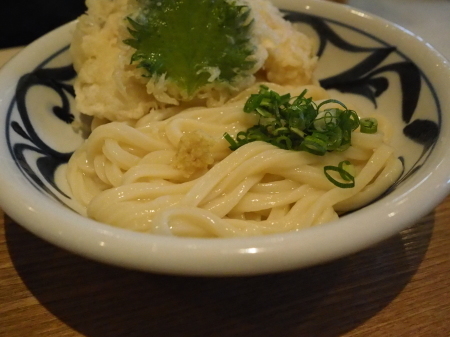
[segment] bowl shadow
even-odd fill
[[[402,290],[417,270],[428,248],[434,225],[434,214],[431,213],[413,226],[375,246],[347,257],[325,264],[295,271],[260,276],[221,278],[183,277],[137,272],[101,264],[72,254],[43,241],[27,231],[5,216],[5,233],[7,246],[14,266],[25,285],[43,306],[71,328],[88,337],[119,336],[250,336],[310,336],[331,337],[338,336],[357,327],[389,304]]]

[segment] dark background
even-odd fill
[[[2,5],[0,8],[0,48],[6,48],[26,45],[33,41],[39,37],[65,23],[75,19],[85,11],[84,0],[1,0]]]

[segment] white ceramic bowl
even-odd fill
[[[355,101],[366,110],[376,110],[387,115],[398,131],[393,142],[405,162],[405,171],[400,180],[389,193],[379,200],[334,222],[299,232],[238,239],[192,239],[141,234],[105,225],[83,217],[72,210],[72,204],[63,183],[54,183],[61,180],[61,165],[82,140],[65,121],[70,121],[70,113],[74,113],[70,82],[74,75],[68,50],[74,23],[63,26],[31,44],[3,68],[0,74],[0,159],[0,206],[18,223],[45,240],[80,255],[114,265],[146,271],[194,275],[244,275],[273,272],[309,266],[338,258],[365,248],[399,232],[433,209],[448,194],[450,177],[450,97],[450,64],[434,50],[413,34],[394,24],[352,8],[323,1],[305,0],[275,1],[280,8],[290,10],[288,17],[296,22],[302,30],[316,38],[321,61],[317,74],[323,85],[333,91],[333,95]]]

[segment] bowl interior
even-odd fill
[[[443,145],[447,140],[449,99],[441,90],[450,85],[449,63],[411,33],[380,19],[344,6],[318,1],[278,1],[288,20],[314,39],[320,60],[317,75],[321,85],[331,92],[333,97],[353,104],[369,115],[373,112],[385,115],[397,130],[392,141],[404,164],[404,170],[399,180],[382,198],[361,210],[345,216],[334,223],[296,233],[273,235],[263,238],[210,240],[166,238],[130,232],[91,221],[70,210],[82,213],[81,207],[71,199],[65,176],[65,166],[71,154],[84,141],[83,116],[74,107],[73,79],[77,76],[72,67],[69,46],[74,23],[64,26],[33,43],[2,70],[0,83],[3,136],[0,151],[5,164],[0,180],[1,193],[0,202],[7,213],[34,233],[62,247],[91,258],[123,266],[145,270],[192,274],[251,274],[307,266],[354,252],[397,232],[434,207],[447,193],[448,175],[440,168],[447,164],[448,151]],[[432,197],[421,200],[420,190],[437,189]]]

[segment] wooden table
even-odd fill
[[[302,336],[360,336],[381,337],[421,336],[450,337],[450,196],[441,205],[410,228],[370,249],[327,264],[302,270],[264,276],[237,278],[221,278],[177,277],[129,271],[96,263],[69,253],[40,240],[0,212],[0,336],[11,337],[38,336],[87,336],[91,337],[134,336],[265,336],[269,337]]]
[[[374,247],[348,257],[319,266],[290,272],[254,277],[222,278],[179,277],[130,271],[96,263],[74,255],[45,242],[26,231],[0,210],[0,337],[54,336],[125,337],[140,336],[242,336],[281,337],[292,336],[311,337],[356,336],[383,337],[419,336],[450,337],[450,197],[447,197],[435,210],[408,229]],[[1,52],[0,63],[15,53],[18,49]]]

